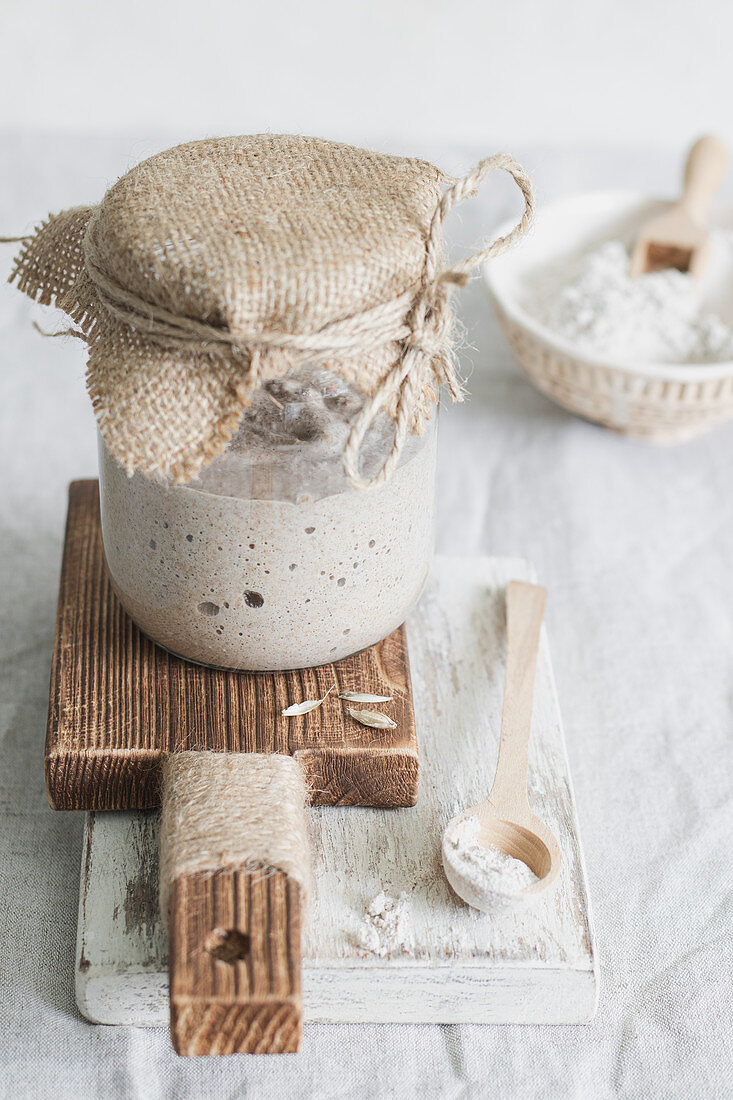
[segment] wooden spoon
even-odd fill
[[[634,249],[629,272],[632,277],[669,268],[676,268],[699,279],[709,261],[711,252],[711,238],[705,226],[711,199],[722,182],[728,164],[728,155],[724,143],[716,137],[708,136],[699,139],[692,147],[688,155],[684,173],[683,192],[680,201],[660,215],[653,218],[643,226]]]
[[[528,797],[528,751],[540,630],[546,602],[545,588],[513,580],[507,587],[506,600],[507,624],[507,646],[504,700],[497,767],[491,792],[485,801],[466,810],[451,821],[444,832],[442,854],[444,870],[451,887],[467,903],[483,911],[502,904],[523,904],[541,895],[556,881],[561,865],[561,854],[554,834],[531,810]],[[502,893],[493,876],[480,876],[457,857],[454,828],[468,818],[478,818],[477,842],[482,846],[493,846],[526,864],[539,880],[521,893]]]

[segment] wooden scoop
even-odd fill
[[[546,600],[546,590],[541,587],[513,580],[507,587],[506,602],[507,624],[507,646],[504,701],[497,767],[491,793],[487,799],[463,812],[450,822],[444,833],[442,855],[446,877],[454,890],[466,903],[486,912],[499,904],[523,904],[542,894],[556,881],[561,865],[561,856],[558,844],[552,832],[530,809],[527,788],[529,743],[536,667],[540,633]],[[456,826],[467,818],[478,818],[479,826],[477,838],[479,845],[495,847],[526,864],[540,880],[520,894],[507,894],[502,898],[493,884],[488,881],[485,890],[476,875],[466,873],[466,866],[457,858],[451,835]]]
[[[706,223],[710,203],[724,177],[728,161],[727,149],[717,137],[707,136],[699,139],[691,148],[685,166],[682,197],[679,202],[644,225],[638,238],[632,257],[630,271],[631,277],[675,267],[699,280],[710,258],[711,242]]]

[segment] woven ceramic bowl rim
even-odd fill
[[[733,360],[699,364],[683,363],[657,363],[629,360],[621,362],[612,357],[594,354],[563,338],[538,321],[517,302],[515,296],[504,287],[505,259],[511,259],[516,272],[531,271],[551,259],[547,252],[541,260],[533,259],[533,234],[517,247],[516,252],[484,264],[482,270],[483,279],[490,296],[502,312],[506,315],[530,337],[550,347],[560,354],[588,365],[663,381],[691,383],[722,379],[733,374]],[[659,199],[637,191],[617,189],[577,192],[550,202],[539,211],[538,218],[543,221],[566,216],[569,224],[580,203],[610,207],[616,202],[618,217],[635,206],[662,209],[671,205],[669,200]],[[497,229],[496,236],[502,236],[511,230],[514,220],[508,220]],[[733,225],[733,206],[720,207],[717,213],[724,213],[728,222]]]

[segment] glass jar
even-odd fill
[[[390,480],[369,491],[355,488],[344,473],[343,451],[351,422],[366,398],[338,375],[322,367],[306,367],[258,390],[227,450],[204,468],[197,479],[185,485],[124,472],[100,440],[100,484],[103,542],[112,585],[120,601],[143,632],[170,651],[191,661],[225,668],[267,671],[310,667],[342,659],[381,640],[401,624],[417,601],[428,573],[433,544],[436,443],[436,416],[421,436],[410,436]],[[394,441],[394,423],[382,412],[366,435],[361,454],[361,473],[370,477],[380,468]]]

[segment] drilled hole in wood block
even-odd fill
[[[208,936],[204,945],[205,950],[217,960],[229,964],[233,964],[246,958],[250,950],[250,936],[235,929],[216,928]]]
[[[300,886],[280,870],[264,876],[261,871],[221,870],[213,874],[206,872],[178,876],[173,882],[170,898],[169,957],[171,1034],[175,1050],[184,1057],[233,1053],[282,1053],[298,1051],[302,1032]],[[245,960],[233,956],[227,965],[207,948],[231,944],[230,932],[250,944]]]

